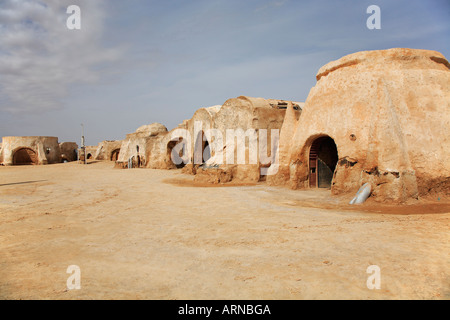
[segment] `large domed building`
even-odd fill
[[[331,187],[332,194],[354,193],[364,182],[372,185],[372,197],[380,201],[388,200],[401,202],[431,193],[450,193],[450,65],[443,55],[436,51],[405,49],[390,49],[354,53],[325,65],[318,72],[316,85],[311,90],[299,119],[284,119],[290,125],[283,128],[281,133],[280,150],[288,150],[276,174],[268,180],[274,184],[288,184],[293,188]],[[286,117],[294,117],[288,111]]]

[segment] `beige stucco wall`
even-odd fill
[[[18,137],[2,137],[2,148],[1,155],[3,165],[13,165],[13,156],[16,151],[22,148],[28,148],[34,151],[38,157],[38,164],[48,164],[61,162],[61,154],[57,137],[30,136]]]
[[[103,141],[99,143],[95,152],[94,159],[97,160],[104,160],[111,161],[112,153],[117,150],[120,150],[123,141],[121,140],[116,140],[114,141]]]

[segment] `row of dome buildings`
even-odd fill
[[[433,194],[450,196],[450,114],[450,65],[443,55],[436,51],[395,48],[387,50],[357,52],[322,66],[316,76],[317,81],[304,103],[242,96],[227,100],[224,104],[197,110],[192,117],[170,131],[163,125],[156,123],[143,126],[120,141],[105,141],[94,147],[86,147],[86,158],[96,160],[114,161],[117,168],[181,169],[186,173],[194,174],[196,180],[213,183],[266,181],[270,185],[283,185],[294,189],[317,188],[330,188],[332,195],[354,193],[364,184],[370,184],[373,198],[378,201],[404,202]],[[48,164],[79,159],[84,157],[75,143],[59,143],[56,137],[4,137],[1,144],[0,163],[6,165],[29,164]],[[240,146],[237,135],[227,136],[230,131],[245,133],[243,142]],[[244,161],[239,161],[239,148],[243,149]]]

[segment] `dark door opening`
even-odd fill
[[[338,159],[338,154],[336,145],[333,139],[327,136],[316,138],[312,144],[309,157],[309,179],[311,188],[330,188],[331,186],[334,172]]]
[[[13,158],[13,164],[16,165],[36,165],[39,163],[37,154],[34,150],[27,148],[21,148],[14,153]]]
[[[167,155],[170,160],[169,160],[175,168],[180,169],[184,168],[186,164],[186,160],[184,158],[186,145],[182,138],[181,137],[177,140],[173,140],[168,143],[167,148]]]
[[[119,157],[120,151],[120,149],[117,149],[113,151],[111,155],[111,161],[117,161]]]
[[[209,142],[206,137],[204,132],[202,130],[197,136],[197,138],[195,142],[194,151],[194,160],[195,164],[203,164],[211,158],[211,152]],[[201,161],[200,158],[200,153],[201,155]]]
[[[211,158],[211,152],[209,143],[207,140],[204,142],[203,151],[203,164]]]

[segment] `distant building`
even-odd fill
[[[74,143],[64,143],[60,145],[57,137],[30,136],[21,137],[17,136],[2,137],[2,147],[0,151],[0,164],[8,166],[15,165],[43,165],[47,164],[60,163],[64,161],[72,161],[76,160],[76,150],[78,146]]]

